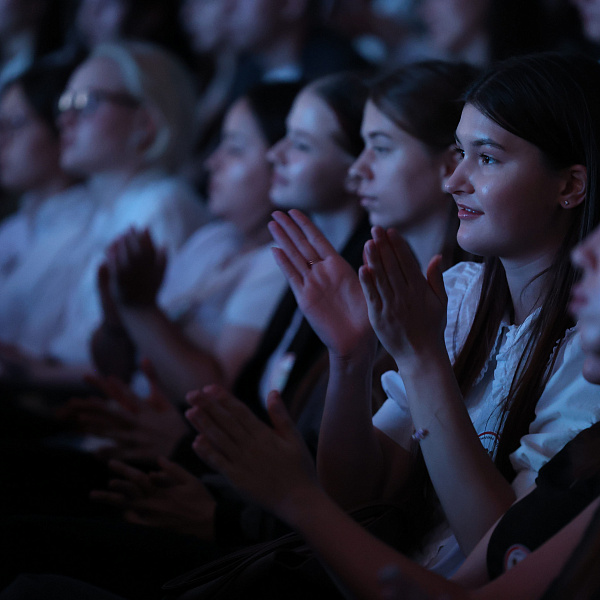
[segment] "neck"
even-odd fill
[[[111,171],[105,171],[91,175],[88,179],[88,184],[92,189],[97,190],[103,195],[109,195],[114,196],[122,192],[138,174],[138,170],[133,170]]]
[[[442,251],[448,227],[448,212],[444,211],[431,216],[426,220],[418,223],[406,228],[396,227],[397,231],[406,239],[419,263],[423,272],[425,272],[429,263],[434,256]]]
[[[514,323],[518,325],[523,323],[531,313],[541,305],[547,292],[547,274],[543,273],[552,263],[545,255],[527,262],[508,260],[501,259],[506,275],[514,312]]]
[[[319,228],[338,252],[342,249],[346,243],[362,217],[364,216],[364,211],[357,202],[351,202],[341,208],[326,212],[312,212],[310,216],[315,225]]]
[[[49,181],[45,182],[38,187],[37,188],[34,193],[40,200],[44,200],[59,192],[60,192],[70,186],[74,182],[71,178],[65,174],[62,174]]]
[[[272,242],[272,238],[268,229],[267,224],[271,218],[269,214],[263,221],[240,225],[239,223],[233,223],[236,228],[240,233],[242,241],[242,250],[250,250],[267,244]]]

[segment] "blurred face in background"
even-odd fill
[[[184,0],[181,11],[181,20],[182,26],[190,38],[191,44],[195,52],[202,54],[215,52],[225,44],[227,37],[227,32],[232,0]]]
[[[20,85],[14,84],[5,91],[0,100],[0,183],[3,187],[12,191],[21,192],[40,190],[50,186],[61,173],[59,165],[59,139],[55,132],[35,111],[27,99]]]
[[[472,37],[485,30],[487,23],[487,16],[490,9],[491,0],[423,0],[420,10],[420,14],[431,40],[435,47],[445,52],[456,52],[471,42]]]
[[[225,117],[220,144],[207,161],[207,167],[210,175],[209,188],[209,210],[216,216],[232,222],[242,231],[249,231],[268,220],[273,208],[269,199],[269,192],[271,180],[271,167],[267,159],[268,143],[262,132],[249,104],[244,98],[234,104]]]
[[[570,309],[579,322],[577,326],[581,335],[581,344],[586,356],[583,368],[583,376],[592,383],[600,383],[600,228],[596,228],[583,242],[576,247],[572,254],[573,263],[582,270],[581,280],[573,287]]]
[[[571,0],[572,4],[576,7],[579,13],[584,34],[587,39],[594,43],[600,43],[600,0]]]
[[[120,171],[135,170],[142,159],[142,147],[148,145],[147,134],[142,127],[145,116],[143,106],[127,91],[118,65],[107,57],[94,57],[84,62],[73,74],[62,97],[69,101],[79,94],[82,102],[76,106],[66,103],[58,119],[61,136],[61,163],[64,169],[79,175],[90,175],[110,171]]]
[[[274,204],[283,209],[296,208],[309,212],[325,212],[339,209],[347,202],[348,196],[346,185],[348,170],[355,158],[343,148],[339,141],[344,135],[335,113],[326,102],[309,88],[304,89],[297,97],[292,106],[286,125],[286,136],[271,149],[269,156],[274,166],[273,183],[271,189],[271,198]]]
[[[274,36],[283,28],[285,21],[284,16],[286,3],[279,0],[229,0],[232,2],[230,16],[228,22],[228,43],[241,52],[249,51],[257,52],[270,44]]]
[[[114,40],[119,37],[122,24],[127,14],[128,8],[126,0],[80,0],[80,4],[76,14],[75,24],[80,35],[88,47],[93,47],[99,43]]]

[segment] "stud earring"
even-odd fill
[[[563,204],[565,205],[563,206],[568,206],[570,204],[568,200],[565,200]]]

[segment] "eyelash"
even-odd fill
[[[497,159],[487,154],[483,153],[479,153],[478,156],[479,160],[485,165],[490,165],[495,164],[499,161]],[[461,161],[465,158],[465,153],[463,149],[455,145],[454,151],[457,157],[457,161]]]
[[[376,154],[387,154],[390,150],[389,148],[385,147],[377,146],[373,146],[372,149]]]
[[[483,153],[480,153],[479,156],[480,159],[484,165],[489,165],[497,163],[497,160],[493,157]]]

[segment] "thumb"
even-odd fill
[[[443,276],[442,265],[441,267],[442,258],[441,254],[436,254],[430,261],[426,272],[428,283],[440,301],[445,306],[447,303],[447,295],[444,283]]]
[[[273,389],[269,394],[267,400],[267,412],[274,428],[280,434],[285,435],[295,431],[295,426],[293,421],[283,402],[280,393]]]

